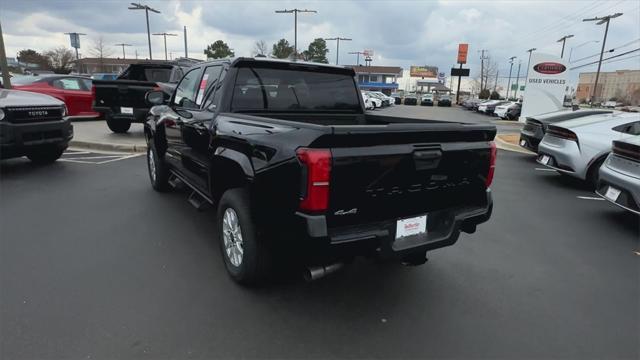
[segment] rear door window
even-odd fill
[[[77,80],[79,79],[69,78],[63,78],[61,79],[57,79],[52,82],[52,85],[56,88],[64,90],[84,90],[83,85]]]
[[[201,105],[205,94],[207,91],[207,89],[211,89],[214,85],[215,86],[222,70],[222,66],[218,65],[206,67],[204,73],[197,91],[196,102],[197,105]]]
[[[617,126],[612,129],[615,131],[620,132],[624,134],[635,135],[640,135],[640,121],[636,121],[636,122],[629,123]]]

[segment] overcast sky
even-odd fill
[[[298,48],[305,49],[313,38],[341,36],[354,39],[340,44],[340,64],[354,64],[356,59],[349,52],[371,49],[375,51],[373,65],[392,65],[407,68],[411,65],[433,65],[446,72],[455,62],[458,42],[469,43],[469,65],[473,76],[479,67],[480,49],[486,49],[488,55],[497,62],[500,72],[506,76],[509,70],[508,57],[517,56],[526,65],[527,49],[535,47],[541,52],[559,54],[561,46],[555,41],[565,34],[575,34],[567,43],[566,54],[575,46],[582,45],[573,50],[572,61],[599,53],[605,26],[581,20],[591,17],[623,12],[622,16],[611,21],[606,49],[617,48],[609,56],[640,48],[640,2],[636,0],[520,1],[276,1],[200,1],[168,0],[142,2],[159,10],[161,14],[150,13],[151,31],[175,33],[180,36],[168,38],[168,48],[176,57],[184,54],[182,28],[187,25],[190,57],[204,58],[203,51],[206,45],[220,39],[226,41],[238,56],[251,56],[256,40],[265,40],[269,47],[280,38],[285,38],[293,44],[293,14],[275,14],[274,10],[296,8],[318,10],[317,14],[300,14],[298,18]],[[129,1],[109,0],[100,1],[88,0],[5,0],[0,2],[0,17],[8,56],[15,56],[20,49],[31,48],[42,51],[59,46],[70,46],[66,32],[83,32],[81,55],[91,56],[90,48],[97,37],[102,36],[114,55],[122,57],[122,49],[112,45],[124,42],[134,45],[126,49],[128,57],[133,57],[136,49],[140,58],[148,58],[146,27],[143,11],[128,10]],[[623,60],[603,65],[603,70],[640,69],[640,51],[618,58]],[[164,58],[163,39],[159,36],[152,36],[153,58]],[[330,62],[335,62],[335,42],[328,42]],[[597,66],[593,65],[578,71],[595,71]],[[593,57],[572,66],[598,60]]]

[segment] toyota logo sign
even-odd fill
[[[562,64],[554,62],[541,62],[543,63],[536,64],[533,68],[533,70],[539,73],[543,74],[552,75],[559,74],[565,71],[566,70],[566,66]]]

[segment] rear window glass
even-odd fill
[[[359,94],[352,77],[347,75],[297,70],[239,67],[233,94],[232,105],[232,111],[299,111],[303,112],[308,111],[327,110],[357,112],[361,111],[360,103],[358,98]]]
[[[152,66],[146,66],[141,65],[137,66],[131,66],[120,75],[118,79],[123,79],[139,81],[164,82],[169,82],[171,76],[172,70],[171,66],[164,67]]]

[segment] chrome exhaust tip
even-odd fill
[[[324,265],[326,266],[307,267],[303,274],[304,278],[307,282],[311,282],[326,276],[337,271],[341,269],[345,265],[342,263],[333,263],[335,264]]]

